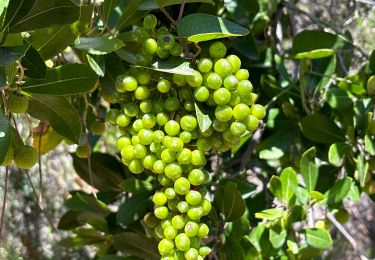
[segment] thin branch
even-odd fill
[[[39,135],[38,152],[38,159],[39,177],[40,195],[40,201],[43,201],[43,179],[42,170],[41,155],[41,151],[42,141],[44,129],[44,124],[42,123]]]
[[[6,207],[7,198],[8,182],[9,169],[7,166],[5,170],[4,188],[4,194],[3,199],[2,210],[0,224],[0,239],[2,236],[2,232],[4,223]]]
[[[181,3],[181,4],[178,17],[177,19],[177,23],[176,21],[177,25],[181,20],[184,10],[185,4],[185,0],[182,0]]]
[[[335,226],[338,230],[348,241],[352,246],[355,251],[357,251],[358,250],[357,243],[351,235],[345,228],[342,224],[338,222],[334,216],[329,212],[327,212],[327,217]]]
[[[175,25],[176,27],[176,21],[175,21],[164,7],[160,7],[160,9],[166,17],[170,20],[174,27]]]
[[[24,171],[26,174],[29,182],[32,189],[33,194],[38,206],[45,216],[50,225],[55,232],[57,232],[57,230],[52,221],[49,217],[41,201],[40,201],[34,185],[27,170],[24,170]]]

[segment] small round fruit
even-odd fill
[[[152,38],[149,38],[145,40],[142,45],[142,51],[146,54],[150,55],[154,55],[157,51],[158,46],[156,41]]]
[[[224,78],[228,76],[232,73],[232,67],[229,61],[225,59],[220,59],[215,63],[214,68],[215,73],[219,74],[222,78]]]
[[[17,113],[15,114],[24,113],[27,111],[29,102],[28,101],[27,97],[21,94],[16,94],[12,93],[8,96],[7,104],[8,106],[8,110],[12,113]]]
[[[29,169],[37,163],[38,157],[38,152],[34,147],[25,145],[23,146],[17,147],[14,151],[14,155],[13,160],[17,167],[23,169]]]
[[[177,234],[177,230],[171,225],[167,226],[164,230],[164,235],[166,239],[173,239],[175,238]]]
[[[120,113],[121,112],[117,109],[111,109],[107,112],[106,117],[106,121],[110,123],[111,124],[116,124],[116,122],[117,118]]]
[[[134,159],[129,163],[128,167],[130,172],[132,172],[134,174],[139,174],[143,172],[144,171],[144,167],[142,161],[139,159]]]
[[[230,130],[233,135],[236,136],[240,136],[245,133],[246,129],[246,125],[240,122],[232,122],[230,126]]]
[[[254,104],[253,106],[252,104],[251,110],[251,114],[256,117],[260,120],[264,118],[266,114],[266,110],[265,109],[262,105],[258,104]]]
[[[173,83],[177,86],[185,86],[186,84],[186,76],[184,75],[177,74],[173,74],[172,79]]]
[[[189,208],[189,204],[185,201],[180,201],[177,205],[177,210],[178,208],[179,212],[183,213],[187,213],[187,212]]]
[[[159,253],[162,255],[167,255],[172,252],[174,248],[174,244],[173,241],[165,238],[159,242],[158,247]]]
[[[241,81],[240,81],[237,88],[237,92],[240,97],[243,97],[250,96],[253,89],[253,87],[250,81],[248,80],[243,80]]]
[[[175,38],[172,34],[168,33],[164,34],[162,34],[158,36],[157,41],[159,47],[164,50],[170,50],[174,44],[175,42]]]
[[[76,153],[77,157],[82,158],[88,158],[91,152],[91,150],[90,146],[86,145],[78,145],[76,149]]]
[[[225,57],[227,50],[226,46],[221,42],[215,42],[209,46],[209,53],[212,58],[216,59],[220,59]]]
[[[171,112],[177,111],[180,107],[180,101],[175,97],[170,97],[166,99],[165,99],[163,103],[163,106],[166,111]]]
[[[207,77],[207,86],[212,89],[216,89],[220,88],[223,82],[221,76],[219,74],[215,73],[211,72],[213,73],[209,73],[209,75]]]
[[[192,115],[185,115],[181,118],[180,122],[181,128],[185,131],[191,132],[195,130],[197,128],[198,124],[196,117]]]
[[[186,202],[189,204],[194,206],[200,204],[202,199],[202,196],[198,191],[192,190],[191,189],[185,197]]]
[[[169,178],[173,180],[175,180],[182,176],[182,169],[180,165],[176,163],[169,163],[165,168],[164,174]]]
[[[149,72],[145,71],[141,71],[136,74],[136,78],[139,84],[142,85],[146,85],[150,83],[151,81],[151,76]]]
[[[210,94],[208,89],[204,86],[201,86],[197,88],[194,91],[194,96],[195,100],[197,100],[199,102],[204,102],[208,100]]]
[[[155,29],[155,28],[157,24],[157,20],[156,16],[152,14],[148,14],[148,15],[144,17],[143,24],[143,26],[147,29]]]
[[[159,191],[157,192],[153,195],[152,200],[153,201],[155,205],[160,206],[164,205],[167,201],[167,198],[164,192]]]
[[[181,164],[186,165],[190,164],[192,156],[192,154],[191,150],[187,148],[183,148],[177,155],[177,161]]]
[[[204,216],[209,214],[209,213],[211,210],[212,206],[211,202],[206,199],[204,199],[201,205],[203,209],[203,214]]]
[[[181,177],[177,179],[174,184],[174,188],[177,194],[182,195],[186,195],[190,190],[190,184],[189,180],[184,177]]]
[[[217,105],[223,105],[227,104],[230,100],[231,98],[231,94],[229,90],[225,88],[220,88],[216,90],[215,89],[213,96],[214,100]]]
[[[122,81],[123,87],[126,91],[132,91],[136,90],[137,86],[138,88],[138,83],[135,77],[131,76],[125,76]]]
[[[259,125],[259,119],[256,117],[252,115],[249,115],[244,121],[245,124],[248,131],[252,131],[256,130]]]
[[[169,211],[167,207],[163,206],[158,206],[160,207],[155,208],[154,212],[155,216],[159,219],[166,219],[168,217],[169,213]]]
[[[183,216],[179,215],[177,215],[173,217],[171,223],[174,228],[178,230],[184,228],[185,224],[185,220]]]
[[[233,117],[237,120],[241,121],[246,119],[251,113],[251,111],[249,107],[245,104],[239,103],[241,104],[237,104],[233,109]]]
[[[90,128],[91,132],[95,135],[102,135],[106,128],[105,123],[100,121],[96,121],[94,122],[93,122]]]
[[[147,213],[144,217],[143,220],[145,224],[148,228],[154,228],[158,225],[160,221],[158,220],[152,212]]]
[[[237,89],[239,81],[237,79],[234,75],[231,75],[227,76],[224,80],[224,87],[229,90],[233,91]]]
[[[205,256],[210,254],[211,253],[211,249],[209,247],[205,246],[204,247],[200,247],[199,250],[199,255],[201,256]]]
[[[243,80],[247,80],[249,78],[249,74],[248,70],[244,69],[239,69],[235,74],[236,78],[240,81]]]
[[[203,171],[199,169],[194,169],[190,171],[188,177],[189,182],[193,185],[198,186],[203,184],[205,180],[205,176]]]
[[[176,42],[175,42],[171,48],[170,47],[169,52],[172,56],[177,57],[181,55],[183,51],[183,48],[180,43]]]
[[[227,122],[231,120],[232,118],[232,109],[231,107],[227,105],[222,105],[224,106],[217,106],[215,110],[215,115],[216,119],[220,122]]]
[[[209,233],[209,227],[205,224],[203,223],[199,225],[199,229],[198,236],[200,237],[204,237],[208,235]]]
[[[206,159],[203,151],[199,150],[194,150],[193,152],[192,150],[192,155],[191,164],[195,166],[201,166],[205,164],[206,163]]]
[[[186,80],[187,82],[190,86],[195,88],[201,86],[203,81],[203,79],[202,74],[198,71],[194,71],[194,74],[192,75],[186,76]]]
[[[197,235],[199,230],[199,226],[196,222],[192,221],[188,221],[190,222],[187,222],[184,228],[184,231],[187,236],[192,237],[196,236]]]
[[[199,60],[198,65],[198,70],[203,73],[207,73],[208,72],[212,69],[213,65],[212,61],[210,61],[212,60],[207,58],[203,58]]]
[[[171,120],[167,122],[164,127],[165,132],[170,136],[174,136],[178,134],[180,130],[180,124],[177,122],[173,120]]]
[[[241,61],[239,57],[235,55],[230,55],[225,58],[231,63],[233,71],[233,73],[235,73],[240,69],[241,65]]]
[[[188,260],[197,260],[199,255],[198,250],[194,248],[189,248],[184,254],[185,259]]]
[[[162,79],[158,81],[157,87],[158,91],[162,93],[168,93],[171,88],[171,84],[168,80],[164,79]]]
[[[145,86],[138,86],[136,90],[134,92],[134,97],[138,100],[145,100],[149,98],[151,94],[149,87]]]
[[[165,162],[162,161],[162,160],[159,160],[155,161],[152,168],[154,173],[159,174],[163,174],[164,172],[165,166],[166,166]]]
[[[177,249],[183,251],[187,251],[190,247],[190,240],[188,236],[184,233],[181,233],[177,235],[175,239],[175,244]]]
[[[203,208],[200,206],[191,206],[188,211],[187,214],[188,217],[193,220],[198,221],[203,215]]]
[[[176,198],[177,195],[174,189],[175,188],[170,187],[166,189],[164,193],[168,200],[172,200],[172,199]]]

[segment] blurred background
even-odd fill
[[[8,195],[3,232],[3,240],[0,245],[0,259],[90,259],[94,254],[90,247],[74,248],[65,248],[57,242],[68,235],[63,231],[54,232],[46,218],[35,201],[33,193],[26,175],[14,167],[10,167],[8,189]],[[375,44],[375,1],[367,0],[301,0],[295,6],[295,28],[296,32],[306,29],[318,28],[303,11],[312,14],[326,24],[341,31],[346,30],[350,32],[356,45],[361,46],[365,52],[370,53]],[[41,191],[39,183],[39,170],[37,166],[32,168],[29,172],[38,194],[43,193],[43,200],[46,213],[52,222],[57,225],[60,218],[66,210],[63,205],[65,198],[69,195],[68,190],[81,189],[91,190],[76,174],[72,165],[72,160],[70,153],[76,148],[63,142],[54,150],[42,156],[42,163],[43,187]],[[353,203],[347,203],[346,208],[350,211],[351,220],[344,225],[357,243],[358,250],[364,254],[375,250],[375,204],[364,194],[359,202]],[[340,232],[333,230],[334,243],[333,250],[324,254],[321,259],[357,259],[353,254],[352,246],[342,236]],[[105,152],[114,152],[114,129],[108,128],[95,149]],[[5,171],[4,167],[0,167],[0,199],[4,197],[4,177]],[[28,129],[20,123],[19,128],[22,133],[28,133]],[[358,60],[352,70],[361,66],[362,61]]]

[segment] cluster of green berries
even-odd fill
[[[210,248],[201,245],[202,238],[208,235],[209,229],[206,224],[199,221],[211,211],[211,203],[206,197],[207,190],[204,185],[208,182],[210,175],[201,169],[206,163],[206,152],[214,150],[219,152],[228,150],[235,145],[243,134],[253,132],[258,126],[259,122],[265,115],[265,109],[260,105],[255,104],[256,94],[252,93],[253,87],[248,78],[250,73],[245,69],[241,69],[241,60],[235,55],[226,56],[227,48],[220,42],[215,42],[209,47],[210,58],[201,58],[197,63],[197,68],[192,75],[166,74],[153,75],[146,68],[134,67],[128,73],[117,77],[112,100],[118,108],[109,110],[107,114],[108,122],[118,125],[121,133],[117,141],[117,147],[121,153],[122,161],[134,175],[149,172],[156,176],[162,188],[156,191],[152,199],[155,205],[154,211],[147,214],[144,219],[145,226],[154,230],[154,235],[160,239],[158,248],[163,260],[182,259],[193,260],[202,259],[211,252]],[[157,20],[153,15],[147,15],[144,21],[144,26],[134,32],[134,39],[143,43],[143,51],[140,55],[157,55],[161,58],[176,54],[181,55],[182,47],[175,53],[171,51],[176,44],[174,36],[161,28],[155,31]],[[212,125],[203,132],[200,128],[196,114],[196,106],[214,111],[211,117]],[[166,38],[173,39],[173,43],[166,45]],[[157,40],[148,38],[149,34],[157,36]],[[148,51],[152,44],[154,52]],[[160,54],[168,52],[165,56]]]

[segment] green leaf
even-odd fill
[[[112,12],[116,7],[118,4],[118,0],[105,0],[103,4],[103,9],[102,13],[103,17],[103,23],[106,24],[107,24],[109,19]]]
[[[280,208],[270,208],[272,209],[267,209],[257,213],[255,213],[255,217],[261,219],[269,220],[270,221],[278,219],[282,217],[284,213],[284,209]]]
[[[30,11],[23,17],[9,27],[10,32],[20,32],[36,30],[37,29],[49,27],[57,25],[63,25],[72,23],[79,19],[80,11],[80,7],[73,2],[69,0],[37,0]]]
[[[345,44],[348,43],[343,37],[330,33],[326,32],[322,30],[305,30],[295,36],[293,40],[293,50],[296,55],[296,58],[304,58],[317,59],[333,55],[335,51],[344,48]]]
[[[4,67],[0,66],[0,91],[6,86],[7,82],[7,76],[6,71]]]
[[[301,173],[303,177],[306,187],[307,191],[310,192],[315,190],[316,185],[318,177],[318,165],[315,163],[316,149],[317,148],[313,147],[308,150],[302,155],[300,163]]]
[[[122,252],[142,259],[155,260],[159,260],[160,256],[157,247],[157,240],[149,238],[142,234],[135,233],[129,232],[119,234],[115,235],[114,234],[113,239],[114,247],[118,250]]]
[[[212,120],[210,119],[209,115],[204,113],[201,109],[199,105],[196,102],[195,105],[195,110],[198,123],[199,127],[202,132],[204,132],[208,130],[212,124]]]
[[[282,194],[282,185],[279,177],[275,175],[273,175],[269,183],[269,188],[271,192],[274,196],[280,200],[282,200],[283,195]]]
[[[328,205],[333,205],[341,202],[343,198],[345,198],[347,195],[351,187],[352,179],[348,177],[345,177],[345,178],[336,182],[324,195],[324,197]]]
[[[224,187],[220,187],[217,192],[215,198],[215,203],[219,206],[220,210],[223,214],[226,222],[230,222],[236,219],[241,217],[244,213],[246,208],[245,201],[243,200],[241,195],[237,189],[237,185],[232,182],[227,182]]]
[[[4,0],[0,2],[0,16],[4,15],[3,14],[3,11],[6,10],[7,6],[8,8],[9,0]]]
[[[5,66],[10,65],[14,63],[25,55],[26,51],[29,49],[30,45],[28,44],[23,44],[25,45],[9,46],[0,46],[0,66]]]
[[[255,38],[252,33],[249,33],[249,34],[243,37],[233,38],[231,38],[230,43],[231,41],[231,46],[241,54],[247,58],[251,60],[258,60],[259,58],[259,52],[258,47],[256,43]]]
[[[235,239],[229,236],[226,236],[225,239],[224,250],[226,259],[232,259],[241,260],[245,260],[244,251],[239,242]]]
[[[370,135],[366,134],[365,137],[365,151],[369,153],[371,156],[375,156],[375,144],[373,140],[371,139]]]
[[[135,64],[136,58],[136,54],[132,53],[133,52],[128,51],[124,48],[125,49],[120,49],[115,52],[117,56],[121,58],[123,60],[131,64]]]
[[[131,20],[134,16],[138,10],[138,6],[142,3],[142,0],[123,0],[122,7],[122,14],[118,22],[116,27],[119,31],[124,28],[130,25],[131,24]]]
[[[287,129],[282,129],[276,132],[275,134],[271,135],[262,141],[257,148],[259,152],[259,158],[266,160],[275,160],[279,159],[283,156],[290,150],[290,146],[293,142],[297,136],[297,131],[291,127]]]
[[[1,107],[0,108],[0,164],[3,162],[11,144],[11,127],[9,121],[9,120],[5,115]]]
[[[161,60],[156,62],[151,65],[150,69],[162,72],[189,76],[190,75],[194,75],[194,71],[195,70],[190,67],[190,63],[185,60],[185,59],[178,57],[172,57],[166,60]]]
[[[272,245],[275,249],[282,247],[286,240],[287,236],[287,232],[285,229],[277,230],[275,228],[271,228],[269,232],[269,239]]]
[[[337,167],[339,167],[342,165],[342,161],[345,156],[350,150],[350,146],[347,144],[340,142],[339,143],[335,143],[330,146],[328,154],[328,162]]]
[[[93,71],[95,71],[96,74],[101,77],[104,77],[105,73],[105,60],[103,56],[99,55],[92,55],[86,54],[87,59],[90,66]]]
[[[36,79],[30,79],[25,82],[23,89],[23,91],[30,93],[44,94],[55,95],[57,96],[62,95],[71,95],[83,93],[90,91],[94,86],[98,78],[98,76],[90,68],[83,64],[67,64],[54,68],[47,72],[47,78],[42,80]]]
[[[65,201],[64,205],[68,208],[75,211],[82,211],[80,212],[86,211],[95,212],[100,214],[104,216],[109,216],[110,212],[106,204],[96,199],[90,193],[90,195],[80,191],[75,191],[71,192],[71,196],[72,195],[69,199]]]
[[[252,196],[256,191],[256,186],[240,179],[233,179],[225,178],[221,180],[220,179],[219,186],[226,186],[224,185],[228,182],[232,182],[236,184],[237,185],[237,189],[241,194],[243,199],[246,199]]]
[[[153,204],[151,200],[149,198],[150,193],[148,192],[146,193],[138,194],[126,199],[124,203],[121,204],[117,212],[117,223],[121,226],[126,226],[140,219],[141,218],[152,208]]]
[[[114,157],[113,157],[108,154],[96,153],[91,154],[91,174],[93,186],[100,191],[106,191],[121,192],[119,185],[124,179],[123,175],[123,167],[121,163]],[[76,172],[85,182],[91,185],[91,180],[89,171],[88,166],[88,159],[79,159],[76,155],[72,154],[73,160],[73,165]]]
[[[131,179],[126,179],[120,183],[120,186],[124,191],[135,194],[151,192],[153,189],[154,191],[154,186],[151,182],[141,180],[133,178]]]
[[[25,74],[27,77],[39,79],[43,79],[46,77],[47,69],[46,65],[44,61],[38,52],[31,46],[30,46],[27,51],[21,62],[22,65],[25,69]]]
[[[2,31],[4,31],[7,27],[11,27],[27,14],[31,9],[36,1],[34,0],[11,0],[6,10],[6,12],[2,27]]]
[[[373,96],[375,95],[375,76],[372,76],[368,79],[367,84],[367,91],[368,95]],[[375,52],[374,53],[375,55]]]
[[[344,133],[336,125],[331,119],[324,115],[319,113],[315,113],[307,116],[302,119],[299,124],[302,132],[305,137],[315,142],[328,144],[343,141],[345,140]]]
[[[80,138],[82,129],[80,119],[75,108],[63,97],[45,95],[33,94],[29,99],[28,113],[32,116],[51,125],[54,130],[59,134],[64,137],[78,144]]]
[[[69,24],[64,26],[58,26],[42,29],[37,30],[31,33],[31,35],[28,39],[32,45],[39,53],[41,57],[45,60],[49,59],[53,57],[65,49],[72,44],[77,36],[73,33]]]
[[[117,50],[121,48],[126,45],[121,41],[121,40],[112,36],[101,36],[97,37],[80,37],[76,39],[74,43],[74,47],[81,50],[84,50],[91,54],[96,55],[103,55]]]
[[[368,162],[365,162],[364,154],[362,153],[360,153],[356,159],[356,172],[358,176],[358,180],[361,188],[365,187],[366,183],[367,179],[368,181],[368,176],[366,175],[370,174],[369,171],[369,166]]]
[[[186,38],[192,42],[199,42],[228,37],[239,36],[243,36],[248,34],[249,30],[234,23],[219,17],[211,15],[199,13],[195,13],[184,17],[177,26],[178,37]]]
[[[181,0],[145,0],[138,6],[138,10],[150,10],[159,9],[161,5],[163,7],[164,7],[172,5],[176,5],[181,4]],[[185,3],[199,3],[197,2],[206,3],[213,5],[215,4],[214,1],[210,0],[185,0]]]
[[[288,203],[292,198],[298,185],[297,176],[297,175],[293,168],[289,167],[283,170],[280,175],[280,179],[282,188],[282,197],[284,201],[284,202]]]
[[[332,87],[328,89],[325,94],[325,98],[330,106],[335,109],[339,109],[352,106],[353,104],[353,102],[348,95],[348,94],[346,91],[336,87]]]
[[[319,249],[325,249],[329,248],[332,244],[332,240],[330,235],[328,231],[325,229],[312,229],[310,228],[305,230],[306,236],[306,241],[309,246]]]

